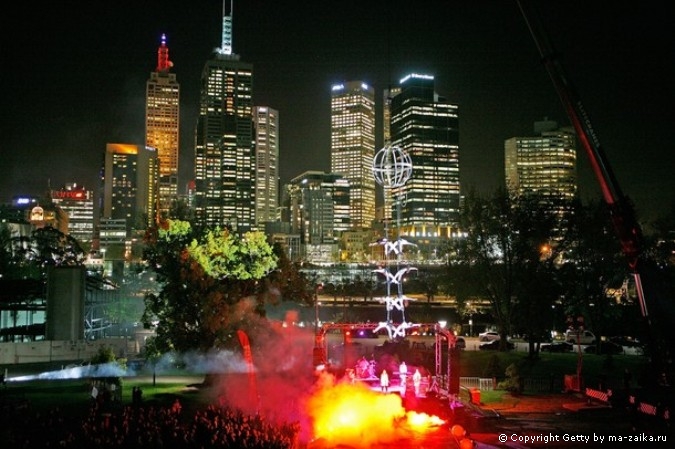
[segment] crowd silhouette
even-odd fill
[[[298,423],[273,424],[260,415],[252,416],[226,406],[218,405],[209,405],[194,412],[186,413],[177,398],[172,404],[163,405],[135,402],[130,405],[122,404],[114,408],[101,401],[94,401],[84,415],[76,416],[64,413],[58,406],[45,413],[28,412],[13,414],[10,418],[11,422],[3,436],[3,446],[19,449],[46,448],[96,449],[128,448],[132,449],[183,448],[190,449],[215,448],[290,449],[297,448],[300,428]]]

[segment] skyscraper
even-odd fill
[[[383,107],[382,111],[383,113],[382,117],[383,121],[383,140],[385,144],[391,144],[391,110],[392,98],[397,95],[401,92],[401,88],[397,85],[396,87],[385,89],[383,95]]]
[[[67,183],[64,187],[59,190],[51,190],[50,195],[53,203],[62,209],[68,216],[68,234],[80,242],[91,242],[94,235],[94,192],[74,183]]]
[[[156,148],[159,161],[159,205],[158,209],[161,216],[167,216],[172,202],[177,196],[179,149],[179,129],[180,125],[179,108],[180,86],[176,79],[176,75],[169,72],[174,65],[169,59],[169,49],[167,45],[166,35],[163,34],[158,51],[156,70],[151,73],[146,85],[145,146]]]
[[[332,86],[331,115],[331,172],[341,174],[349,180],[350,186],[350,203],[352,228],[370,228],[375,218],[375,181],[372,175],[372,163],[375,151],[375,112],[374,89],[362,81],[353,81]]]
[[[537,194],[541,201],[548,202],[550,206],[557,210],[571,204],[577,193],[576,155],[576,138],[572,128],[559,128],[557,122],[546,120],[534,123],[534,136],[526,137],[514,137],[505,141],[505,173],[506,187],[511,194],[517,196],[532,194]]]
[[[252,64],[241,61],[239,56],[232,52],[232,4],[230,0],[230,13],[226,13],[226,0],[223,4],[223,29],[221,46],[212,59],[207,61],[202,71],[199,112],[196,129],[195,164],[195,219],[199,224],[207,226],[228,226],[239,233],[251,230],[255,222],[255,201],[253,135],[253,107],[252,100],[253,68]]]
[[[299,234],[304,253],[306,259],[313,262],[333,262],[337,256],[338,243],[340,233],[350,228],[350,188],[349,181],[341,174],[308,171],[293,179],[288,186],[291,232]]]
[[[130,236],[131,231],[143,229],[147,226],[152,226],[155,221],[157,200],[158,158],[154,148],[131,144],[109,143],[106,148],[103,171],[103,191],[101,220],[125,220],[127,236]]]
[[[382,123],[383,125],[382,130],[382,134],[384,145],[391,145],[391,110],[392,98],[400,93],[401,88],[397,86],[385,89],[383,93]],[[392,205],[393,203],[391,193],[392,195],[391,189],[385,188],[382,192],[382,200],[381,209],[377,212],[378,218],[390,223],[392,216]]]
[[[277,110],[268,107],[256,106],[254,112],[255,152],[255,222],[260,230],[263,223],[277,221],[278,217],[279,195],[279,152],[278,121],[279,115]]]
[[[458,106],[447,102],[434,92],[434,76],[422,74],[411,74],[401,79],[399,84],[401,91],[392,98],[391,111],[391,144],[405,150],[411,158],[413,166],[412,175],[403,187],[393,190],[393,197],[396,204],[392,205],[394,215],[394,223],[399,223],[408,235],[419,236],[439,236],[458,222],[460,203]]]

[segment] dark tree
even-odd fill
[[[316,280],[309,278],[307,274],[301,270],[301,266],[297,263],[292,262],[288,257],[283,247],[279,244],[275,244],[273,250],[278,260],[277,265],[277,269],[270,273],[265,282],[271,287],[266,291],[278,291],[278,295],[270,296],[268,300],[273,302],[278,301],[292,301],[309,306],[313,305],[314,299],[314,290],[316,286]]]
[[[579,318],[583,318],[583,326],[593,331],[597,336],[606,335],[611,323],[619,322],[621,312],[629,298],[625,295],[620,298],[608,295],[608,291],[622,289],[629,277],[628,267],[613,229],[609,212],[605,203],[597,201],[577,209],[572,228],[575,244],[560,272],[561,295],[564,300],[562,305],[566,314],[572,321],[574,328],[579,326]]]
[[[550,206],[543,206],[536,196],[530,195],[519,198],[513,198],[501,188],[490,198],[482,198],[473,191],[467,195],[464,208],[460,218],[460,227],[467,237],[455,240],[450,262],[455,272],[462,272],[466,277],[454,280],[454,284],[465,283],[460,291],[474,291],[489,301],[492,315],[497,325],[501,338],[501,348],[505,348],[507,339],[518,323],[518,316],[524,314],[537,314],[541,307],[551,307],[552,297],[547,294],[547,283],[554,263],[562,249],[559,227],[560,217],[550,213]],[[540,335],[544,332],[542,319],[528,323],[532,335]],[[530,284],[533,274],[538,280],[536,285]],[[535,325],[543,329],[534,329]]]
[[[13,246],[12,242],[11,233],[8,227],[4,224],[0,224],[0,273],[6,276],[8,272],[9,273],[11,265],[13,264]]]

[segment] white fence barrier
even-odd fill
[[[495,389],[494,380],[491,378],[469,377],[460,377],[460,386],[468,389],[475,388],[484,391],[493,390]]]

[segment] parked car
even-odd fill
[[[562,341],[553,341],[555,342],[541,344],[540,351],[547,352],[557,352],[555,353],[569,352],[573,351],[574,345],[568,342]]]
[[[597,340],[595,335],[591,331],[587,330],[574,330],[568,329],[565,334],[565,341],[575,344],[590,345],[594,344]]]
[[[460,349],[465,349],[466,347],[466,342],[464,338],[465,337],[456,337],[455,344],[455,348]],[[441,347],[444,351],[448,349],[448,344],[447,339],[444,335],[441,340]],[[435,342],[431,344],[431,349],[434,350],[436,349],[436,344]]]
[[[466,342],[464,338],[462,337],[457,337],[455,343],[455,347],[458,349],[465,349],[466,347]]]
[[[601,341],[599,347],[595,344],[587,346],[584,350],[585,353],[594,354],[610,354],[614,355],[619,354],[623,354],[624,352],[623,346],[617,344],[610,341]]]
[[[500,336],[499,333],[492,331],[487,331],[479,334],[479,341],[484,342],[499,340],[500,340]]]
[[[615,336],[609,338],[609,341],[627,347],[643,347],[642,343],[634,337],[628,336]]]
[[[500,340],[491,340],[493,341],[484,342],[479,345],[479,350],[498,350],[500,347]],[[506,343],[506,347],[509,351],[510,350],[514,349],[515,347],[514,343],[507,341]]]

